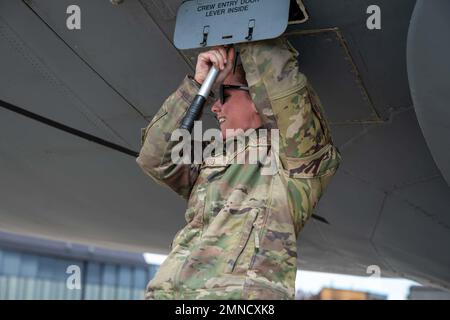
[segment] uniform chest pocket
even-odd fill
[[[226,273],[233,273],[237,269],[238,265],[243,267],[245,269],[249,267],[253,256],[259,248],[259,238],[260,228],[257,223],[258,217],[262,217],[263,215],[264,208],[257,207],[259,208],[251,208],[247,214],[242,228],[240,232],[236,232],[236,236],[227,255],[226,263],[224,271]]]

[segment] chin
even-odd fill
[[[229,132],[231,133],[227,135],[226,132],[226,130],[234,130],[235,132],[244,131],[246,131],[241,128],[235,128],[225,127],[221,127],[221,133],[224,140],[230,137],[238,135],[236,134],[238,133]]]

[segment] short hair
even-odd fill
[[[248,83],[246,79],[246,75],[245,70],[242,64],[237,64],[234,73],[234,79],[240,83],[245,84],[243,85],[248,85]]]

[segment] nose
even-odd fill
[[[220,100],[218,100],[212,105],[211,110],[213,113],[217,114],[221,112],[221,108],[222,106]]]

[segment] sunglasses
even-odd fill
[[[226,102],[225,94],[225,90],[231,90],[229,89],[236,90],[240,90],[249,92],[249,87],[245,86],[235,85],[223,85],[223,84],[219,86],[220,101],[222,105]]]

